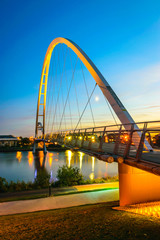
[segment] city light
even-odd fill
[[[34,137],[32,136],[30,136],[29,139],[32,143],[34,141]]]
[[[94,141],[95,143],[95,136],[92,136],[91,138],[93,143]]]
[[[128,141],[129,140],[129,136],[128,135],[124,135],[124,137],[123,135],[124,141]]]

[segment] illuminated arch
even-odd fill
[[[41,76],[39,91],[38,102],[37,106],[36,127],[35,136],[37,137],[38,132],[38,128],[41,128],[43,133],[43,137],[45,134],[45,118],[46,100],[47,86],[48,76],[50,61],[53,49],[55,48],[57,44],[64,44],[66,45],[75,52],[75,53],[83,63],[86,67],[100,88],[106,98],[109,102],[114,111],[118,117],[122,124],[126,124],[134,123],[134,121],[117,96],[106,80],[101,73],[97,68],[95,65],[85,53],[77,44],[70,40],[65,38],[59,37],[60,38],[55,38],[50,44],[47,50],[44,61]],[[39,126],[38,122],[39,116],[43,117],[43,122],[42,126]],[[39,115],[39,108],[41,104],[43,107],[43,114]],[[43,94],[43,103],[39,102],[41,101],[41,97]],[[125,128],[128,129],[128,126],[126,125]]]

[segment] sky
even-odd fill
[[[38,91],[42,66],[46,51],[51,41],[57,37],[65,37],[71,39],[82,48],[95,64],[105,77],[134,119],[136,121],[160,120],[160,0],[138,0],[130,1],[124,0],[120,1],[116,0],[111,1],[109,0],[78,0],[74,1],[34,0],[23,1],[13,0],[5,0],[1,2],[1,17],[0,57],[1,79],[0,110],[0,135],[5,134],[12,134],[16,136],[29,136],[34,135]]]

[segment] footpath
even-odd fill
[[[114,182],[110,183],[94,184],[75,186],[67,190],[67,188],[62,188],[62,193],[59,194],[63,194],[65,195],[54,196],[43,198],[28,200],[21,200],[17,201],[5,202],[0,203],[0,215],[9,215],[14,214],[31,212],[47,210],[54,209],[71,207],[83,205],[100,203],[105,202],[115,201],[119,200],[119,195],[118,182]],[[72,193],[76,193],[77,194],[72,194]],[[60,188],[59,191],[60,193]]]

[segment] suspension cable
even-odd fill
[[[68,101],[69,111],[71,123],[71,128],[73,128],[72,114],[71,111],[70,98],[70,96],[68,96]],[[65,70],[65,77],[67,89],[67,93],[68,91],[68,82],[67,78],[66,69]],[[71,61],[72,73],[73,75],[73,68],[72,63]],[[67,47],[70,54],[70,49],[68,47],[67,45]]]
[[[61,88],[63,75],[65,64],[67,52],[67,51],[66,49],[65,61],[64,62],[62,76],[60,81],[60,85],[57,98],[55,109],[54,114],[53,118],[54,117],[52,125],[52,131],[53,133],[53,129],[55,118],[55,117],[57,110],[57,104],[59,100],[60,90]],[[59,60],[59,59],[58,58],[58,60]]]
[[[64,109],[64,99],[63,92],[63,88],[61,89],[62,91],[62,103]],[[66,130],[66,125],[65,112],[64,114],[64,124]],[[64,53],[64,51],[62,51],[63,55],[63,60],[65,60]],[[65,68],[65,67],[64,66],[64,68]]]
[[[76,101],[78,112],[79,117],[80,119],[80,114],[79,105],[77,91],[75,82],[75,78],[74,80],[74,86],[76,97]],[[71,56],[70,49],[69,48],[70,58],[72,69],[72,73],[73,71],[72,59]],[[81,126],[81,120],[80,122],[80,128]],[[81,61],[80,60],[80,62],[81,62]]]
[[[118,124],[115,118],[111,108],[106,98],[105,99],[105,95],[104,97],[109,109],[114,120],[117,127]]]
[[[87,94],[88,98],[89,99],[89,95],[87,86],[84,73],[82,66],[82,64],[80,60],[81,70],[82,68],[82,73],[84,81]],[[91,113],[94,126],[95,128],[95,122],[92,108],[90,100],[89,100],[89,104]]]
[[[77,128],[79,124],[79,122],[80,122],[87,107],[94,92],[97,85],[97,83],[96,83],[92,92],[91,93],[90,97],[89,98],[83,111],[77,124],[74,130],[74,132]]]
[[[74,73],[73,71],[71,82],[68,90],[67,97],[65,102],[65,106],[63,110],[63,112],[60,123],[59,127],[59,131],[61,126],[64,113],[67,103],[69,95],[71,88],[73,80],[76,67],[78,59],[78,55],[76,61],[76,62],[74,69]]]

